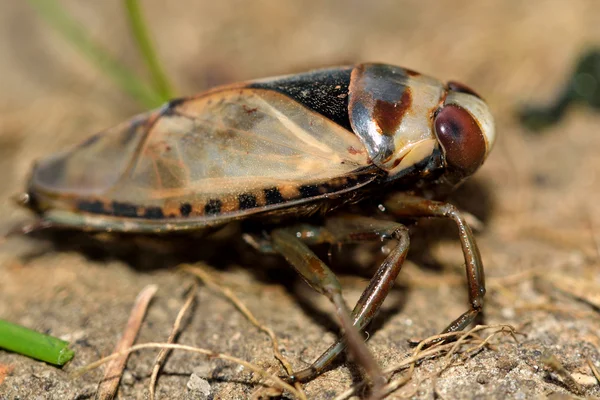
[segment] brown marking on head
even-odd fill
[[[392,103],[380,100],[376,100],[373,110],[373,117],[379,128],[379,132],[383,135],[388,136],[393,136],[395,132],[401,123],[404,116],[408,111],[412,104],[412,95],[410,87],[405,87],[399,102]]]

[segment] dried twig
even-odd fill
[[[252,313],[239,299],[230,289],[223,287],[215,282],[215,281],[205,270],[200,267],[186,264],[180,266],[181,269],[192,274],[201,280],[208,287],[220,293],[232,302],[237,309],[256,327],[267,334],[271,338],[274,354],[275,356],[285,369],[289,376],[293,374],[293,368],[287,359],[280,353],[278,341],[272,329],[260,323]],[[303,400],[307,398],[301,388],[301,383],[295,383],[296,390],[302,395],[298,396]]]
[[[571,375],[566,369],[554,355],[550,353],[546,353],[541,360],[546,366],[561,377],[563,382],[567,387],[570,391],[578,395],[583,395],[584,391],[581,385],[575,381],[575,380]]]
[[[537,311],[545,311],[568,315],[569,316],[577,318],[596,318],[598,314],[593,311],[578,310],[573,307],[554,304],[539,304],[537,303],[533,304],[527,303],[521,305],[514,308],[516,312]]]
[[[507,332],[513,335],[517,332],[510,325],[479,325],[466,332],[458,332],[441,334],[432,336],[420,342],[418,346],[413,350],[405,354],[402,361],[384,371],[385,374],[389,374],[399,371],[408,367],[408,371],[400,378],[392,381],[383,387],[382,393],[389,394],[397,390],[410,381],[414,372],[417,362],[429,357],[434,357],[446,353],[447,355],[445,360],[449,360],[452,355],[457,352],[461,345],[472,343],[478,343],[482,345],[469,349],[470,352],[486,345],[492,337],[501,332]],[[344,400],[349,398],[355,394],[366,385],[364,381],[337,396],[334,400]],[[486,329],[495,329],[495,331],[484,340],[475,333]],[[459,336],[456,342],[446,343],[439,340],[451,338]],[[432,374],[426,378],[434,377],[448,367],[446,362],[442,369]]]
[[[587,362],[595,377],[599,384],[600,384],[600,373],[589,357],[587,358]]]
[[[596,225],[594,220],[592,217],[589,207],[587,209],[587,213],[590,230],[590,232],[594,246],[594,249],[596,253],[596,260],[600,262],[600,235],[598,235]]]
[[[175,321],[170,335],[167,341],[168,344],[174,343],[176,337],[179,333],[182,320],[188,310],[196,299],[197,286],[195,284],[191,289],[184,304],[178,314]],[[156,383],[159,372],[170,351],[169,349],[162,349],[156,358],[150,381],[149,389],[150,399],[154,400]]]
[[[119,382],[126,364],[129,352],[125,351],[131,347],[138,333],[150,302],[158,288],[156,285],[147,285],[139,294],[134,305],[121,339],[115,348],[116,356],[110,358],[110,363],[107,367],[103,378],[99,383],[96,395],[96,400],[108,400],[114,398],[118,388]]]
[[[136,345],[113,354],[96,361],[74,372],[73,377],[78,377],[98,367],[103,364],[122,357],[126,356],[131,353],[144,349],[152,349],[157,348],[161,349],[182,350],[206,355],[212,358],[220,359],[230,361],[239,364],[263,377],[272,381],[275,386],[288,391],[298,398],[302,398],[302,395],[292,386],[275,375],[269,373],[256,365],[241,359],[225,354],[219,353],[206,349],[178,344],[156,343],[146,343]]]
[[[575,278],[566,276],[563,274],[550,274],[542,278],[556,289],[590,306],[596,313],[600,312],[600,287],[598,284],[588,279]]]

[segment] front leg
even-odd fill
[[[454,332],[462,330],[469,325],[482,310],[484,296],[486,291],[483,266],[480,254],[472,232],[465,220],[456,207],[450,204],[401,194],[396,194],[389,197],[384,203],[387,211],[393,215],[402,218],[414,218],[429,217],[450,218],[456,223],[464,256],[469,293],[469,300],[471,308],[465,312],[447,326],[443,333]]]

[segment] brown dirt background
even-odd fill
[[[529,135],[515,122],[514,108],[526,102],[549,102],[561,87],[581,50],[600,43],[600,2],[595,0],[547,1],[312,1],[147,1],[142,2],[161,58],[181,94],[192,94],[215,84],[299,71],[314,67],[364,61],[378,61],[401,65],[441,78],[465,81],[487,99],[497,118],[498,143],[486,164],[456,196],[457,203],[485,221],[485,230],[477,235],[487,272],[486,323],[511,323],[527,335],[518,344],[503,338],[496,352],[487,349],[449,368],[436,380],[418,381],[439,365],[439,361],[426,361],[417,370],[412,382],[392,398],[410,395],[418,399],[517,399],[571,396],[565,386],[543,367],[540,354],[550,350],[570,372],[591,376],[585,357],[600,364],[599,272],[600,220],[600,115],[584,109],[572,110],[560,124],[539,136]],[[11,239],[0,247],[0,318],[69,339],[78,355],[63,370],[0,350],[0,367],[10,372],[0,380],[0,399],[92,399],[102,373],[99,369],[74,381],[67,373],[111,352],[120,336],[137,292],[148,283],[160,286],[137,342],[166,340],[190,279],[170,268],[182,258],[156,246],[108,249],[75,233],[51,237]],[[22,190],[32,162],[141,111],[140,106],[121,92],[36,16],[24,0],[0,1],[0,228],[3,232],[32,217],[12,203],[9,196]],[[460,250],[451,224],[422,224],[416,236],[412,262],[407,265],[375,326],[369,345],[383,367],[394,364],[409,348],[407,339],[435,334],[467,307]],[[312,293],[289,271],[264,267],[277,261],[245,254],[243,247],[210,246],[202,256],[216,266],[212,271],[224,284],[235,289],[244,303],[280,337],[282,349],[296,368],[304,367],[334,340],[337,329],[327,301]],[[222,297],[201,286],[197,304],[180,338],[180,342],[229,353],[279,372],[268,338],[254,327]],[[212,399],[249,399],[257,389],[249,372],[234,365],[178,351],[171,356],[157,385],[160,399],[201,399],[201,393],[187,387],[192,373],[209,379]],[[60,1],[96,38],[132,68],[142,69],[118,0],[88,2]],[[120,388],[121,399],[144,399],[155,351],[132,355]],[[360,379],[356,370],[341,364],[304,387],[310,399],[332,398]],[[352,273],[342,276],[349,302],[357,300],[367,278]],[[600,397],[600,387],[592,379],[585,396]],[[200,248],[204,241],[195,240],[180,247]],[[241,256],[230,262],[232,252]]]

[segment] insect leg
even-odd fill
[[[346,216],[328,220],[325,232],[317,238],[313,236],[304,240],[314,243],[318,242],[343,243],[389,239],[396,240],[398,243],[384,261],[361,296],[352,313],[353,323],[357,330],[362,330],[367,326],[376,314],[394,283],[408,252],[409,238],[407,229],[402,225],[395,222],[383,221],[362,217]],[[307,381],[317,376],[342,353],[346,345],[344,341],[338,340],[317,359],[310,367],[294,374],[293,379],[300,381]],[[297,231],[295,236],[302,237],[304,231]],[[348,345],[353,346],[351,341]]]
[[[30,234],[39,232],[47,229],[54,228],[60,228],[60,225],[54,224],[53,222],[42,219],[38,219],[29,223],[25,223],[14,227],[8,232],[4,236],[3,238],[8,238],[14,236],[28,235]]]
[[[350,315],[350,310],[342,296],[341,286],[337,278],[327,265],[320,260],[298,237],[293,230],[285,229],[277,229],[271,233],[273,249],[282,255],[314,290],[324,295],[333,303],[347,342],[351,352],[359,364],[363,367],[375,386],[374,392],[385,382],[380,368],[365,344],[362,337],[353,325]],[[292,376],[291,380],[296,380],[297,376]]]
[[[452,322],[443,332],[453,332],[462,330],[472,322],[482,309],[485,292],[485,283],[483,266],[480,254],[470,227],[454,205],[446,203],[428,200],[403,194],[398,194],[390,197],[384,203],[387,211],[396,216],[404,218],[433,217],[450,218],[456,223],[458,230],[465,261],[467,279],[469,291],[469,300],[471,308]]]

